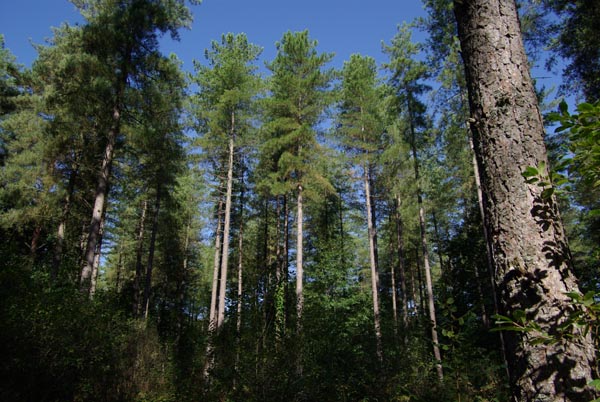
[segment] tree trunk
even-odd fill
[[[78,171],[78,166],[76,162],[74,167],[69,174],[69,181],[67,187],[67,192],[63,201],[63,208],[60,222],[57,229],[57,238],[54,252],[52,269],[51,272],[51,278],[54,282],[58,277],[63,254],[65,234],[67,221],[70,211],[71,205],[71,201],[75,187],[75,183]]]
[[[32,258],[33,261],[35,261],[36,256],[42,231],[42,227],[40,225],[36,225],[33,232],[30,247],[30,254]]]
[[[434,228],[435,240],[437,244],[437,250],[442,278],[444,275],[444,269],[442,248],[441,237],[439,233],[439,229],[437,220],[435,212],[433,212],[432,215],[432,221]]]
[[[289,225],[289,221],[290,213],[288,199],[288,195],[284,193],[283,200],[284,226],[283,229],[284,232],[283,237],[283,281],[284,303],[284,333],[289,326],[290,318],[290,305],[293,303],[290,301],[291,297],[289,289]]]
[[[374,325],[376,344],[376,354],[379,362],[383,362],[383,354],[382,339],[380,317],[379,294],[379,278],[376,253],[376,229],[373,217],[373,209],[371,191],[371,186],[370,169],[366,161],[363,167],[364,173],[364,184],[365,198],[367,217],[368,236],[369,242],[369,257],[371,276],[371,284],[373,308]]]
[[[303,187],[299,184],[297,188],[297,230],[296,261],[296,310],[297,320],[296,327],[299,344],[298,352],[297,371],[299,375],[301,375],[303,366],[302,359],[303,350],[302,346],[303,326],[302,319],[304,307],[303,280]]]
[[[218,297],[217,299],[219,283],[219,274],[221,258],[222,254],[221,253],[222,223],[223,201],[221,194],[219,198],[217,210],[217,226],[215,234],[215,248],[212,283],[211,290],[211,300],[209,316],[209,323],[208,327],[209,333],[212,333],[216,327],[217,305]]]
[[[284,254],[287,252],[285,244],[281,248],[281,233],[283,233],[283,242],[287,241],[285,232],[286,228],[285,215],[285,209],[287,206],[284,199],[283,212],[284,216],[282,218],[282,207],[277,196],[277,219],[275,241],[275,251],[277,262],[275,274],[275,347],[279,349],[285,333],[285,284],[284,280],[285,262],[284,258],[288,258]]]
[[[419,165],[415,142],[415,134],[413,126],[411,124],[412,138],[411,144],[414,164],[415,180],[417,183],[417,198],[419,210],[419,219],[421,244],[425,274],[428,308],[431,330],[434,357],[436,361],[436,369],[439,380],[443,381],[443,370],[441,362],[441,355],[439,346],[436,315],[430,266],[428,248],[424,209],[421,190],[419,182],[420,178],[419,173]]]
[[[215,248],[212,283],[211,290],[211,300],[209,316],[207,339],[205,355],[205,361],[203,371],[203,375],[205,382],[208,382],[210,372],[214,364],[214,334],[216,327],[217,303],[217,299],[219,280],[219,273],[221,254],[221,217],[223,206],[223,200],[220,194],[217,209],[217,226],[215,234]]]
[[[525,54],[514,0],[455,0],[454,4],[466,74],[471,112],[471,126],[484,195],[485,211],[492,247],[497,291],[500,297],[502,314],[511,316],[517,311],[525,312],[527,319],[535,321],[544,332],[555,336],[574,309],[567,292],[579,292],[570,264],[570,255],[555,200],[542,197],[540,187],[527,183],[521,174],[529,166],[548,165],[543,137],[544,130],[536,96],[529,73],[529,64]],[[591,380],[594,364],[594,350],[591,338],[575,330],[575,339],[535,345],[527,338],[531,335],[513,331],[505,333],[513,396],[517,401],[579,401],[593,399],[594,394],[586,384]]]
[[[397,338],[398,334],[398,308],[397,297],[396,270],[397,266],[394,262],[394,258],[390,257],[390,272],[392,303],[392,307],[393,327],[394,337]],[[393,249],[395,245],[394,237],[395,233],[390,229],[389,249],[388,251],[391,257],[393,254]],[[389,224],[390,228],[394,225],[394,218],[391,213],[389,216]],[[397,245],[396,248],[397,251]]]
[[[148,319],[150,301],[152,280],[153,267],[155,250],[157,231],[158,233],[158,226],[160,209],[161,195],[161,186],[157,184],[156,195],[154,212],[148,254],[148,260],[146,270],[143,305],[144,309],[144,319]]]
[[[240,363],[241,343],[242,313],[243,297],[243,240],[244,218],[244,187],[243,178],[244,174],[242,171],[242,181],[241,186],[242,186],[240,198],[240,223],[238,241],[238,248],[237,297],[236,326],[236,347],[235,368],[236,376],[234,379],[234,389],[237,380],[240,376],[239,361]]]
[[[80,287],[82,291],[89,291],[90,286],[95,254],[99,239],[101,222],[104,212],[105,206],[105,202],[108,196],[110,175],[114,152],[115,143],[119,132],[121,113],[120,109],[116,106],[113,111],[112,119],[114,124],[109,131],[97,183],[91,221],[89,226],[86,249],[84,255],[83,267],[81,272],[80,283]]]
[[[143,262],[142,264],[145,223],[148,202],[145,198],[142,203],[142,208],[138,228],[136,255],[136,267],[133,285],[133,304],[132,308],[134,316],[138,317],[140,309],[140,283],[142,278]]]
[[[90,286],[89,295],[92,299],[96,291],[99,268],[102,250],[102,246],[104,233],[105,220],[105,216],[103,216],[101,221],[99,235],[97,244],[97,248],[95,253],[93,266]]]
[[[400,213],[401,198],[398,194],[395,199],[395,203],[396,211],[395,209],[396,230],[397,240],[396,244],[397,248],[398,268],[400,279],[400,283],[402,302],[402,311],[404,328],[407,328],[408,324],[408,306],[406,280],[404,250],[403,225],[402,219]]]
[[[231,112],[231,130],[229,138],[228,155],[228,163],[226,191],[225,210],[223,236],[223,245],[221,261],[220,278],[219,297],[217,321],[217,329],[221,328],[224,322],[225,314],[225,304],[227,285],[226,287],[227,279],[229,250],[230,234],[231,210],[232,198],[233,176],[234,144],[235,126],[235,114]]]

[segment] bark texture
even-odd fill
[[[485,211],[493,254],[495,280],[502,314],[511,315],[517,310],[524,310],[528,319],[535,320],[546,333],[555,334],[573,308],[565,292],[579,291],[572,271],[567,244],[555,201],[542,199],[539,186],[527,184],[521,174],[527,166],[538,166],[547,159],[543,136],[544,131],[524,49],[514,0],[455,0],[454,4],[466,73],[471,111],[471,126],[483,190]],[[514,332],[506,332],[506,344],[514,399],[518,401],[580,401],[593,399],[593,393],[586,385],[591,379],[591,369],[594,364],[594,349],[590,338],[577,333],[574,341],[553,343],[549,345],[532,345],[524,335]]]

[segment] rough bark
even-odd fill
[[[566,293],[579,291],[572,271],[568,248],[555,200],[542,198],[540,187],[525,182],[521,174],[527,166],[538,166],[547,159],[543,137],[544,129],[523,46],[515,0],[455,0],[454,4],[466,74],[471,112],[471,127],[484,196],[486,221],[488,225],[495,269],[495,282],[500,300],[500,312],[509,316],[518,310],[524,311],[528,319],[533,320],[547,333],[556,335],[573,308]],[[554,342],[548,345],[533,345],[526,334],[507,332],[505,337],[514,399],[520,401],[580,401],[593,399],[593,392],[585,385],[591,380],[594,363],[594,350],[590,337],[575,332],[575,340]]]
[[[491,243],[488,232],[488,226],[484,209],[483,193],[481,185],[481,179],[473,142],[473,137],[470,129],[468,139],[470,148],[472,152],[472,160],[474,172],[474,177],[477,191],[479,212],[483,224],[481,228],[483,233],[486,250],[486,265],[488,272],[488,280],[491,281],[491,288],[494,310],[494,314],[499,314],[498,299],[494,277],[494,270]],[[505,341],[503,332],[499,331],[498,334],[500,342],[501,352],[506,372],[507,378],[510,378],[509,368],[506,353]],[[487,328],[490,324],[489,319],[488,318]]]
[[[371,275],[371,284],[373,308],[374,327],[376,342],[376,351],[377,357],[380,362],[383,360],[383,353],[380,317],[379,294],[379,277],[376,253],[376,229],[373,217],[373,209],[371,191],[371,185],[370,170],[367,161],[363,167],[364,173],[364,183],[365,199],[367,218],[368,235],[369,243],[369,259]]]

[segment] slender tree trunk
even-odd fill
[[[275,303],[274,301],[275,315],[275,346],[278,351],[284,336],[285,328],[285,283],[283,278],[285,269],[285,253],[287,252],[285,244],[281,245],[281,235],[283,232],[283,244],[287,240],[285,232],[286,228],[285,215],[285,210],[286,204],[284,199],[282,208],[279,195],[276,200],[277,204],[276,221],[276,278]],[[283,217],[282,215],[283,208]]]
[[[404,250],[403,224],[400,212],[401,200],[400,196],[398,194],[395,199],[395,210],[396,232],[397,240],[396,244],[397,248],[398,268],[400,279],[400,283],[402,302],[402,311],[404,328],[408,327],[408,306],[406,280]]]
[[[489,226],[495,273],[495,281],[501,302],[501,314],[512,316],[517,311],[524,311],[527,319],[535,321],[547,334],[558,334],[560,327],[569,317],[574,308],[567,294],[579,291],[571,268],[569,251],[555,200],[542,197],[540,187],[527,183],[521,174],[529,166],[548,165],[543,137],[544,129],[536,95],[529,73],[529,63],[524,51],[515,0],[454,0],[454,6],[466,75],[471,113],[471,125],[484,196],[486,222]],[[576,327],[572,334],[575,339],[536,345],[528,338],[531,334],[507,332],[505,337],[514,399],[520,401],[581,401],[593,399],[594,393],[587,384],[592,378],[592,369],[595,365],[593,344],[589,334],[585,335]]]
[[[412,138],[411,144],[414,163],[415,179],[417,183],[417,198],[419,210],[419,219],[421,243],[425,275],[428,306],[434,357],[436,361],[436,370],[440,381],[443,381],[443,370],[441,362],[441,355],[439,346],[434,298],[428,249],[426,230],[425,216],[421,190],[419,182],[420,178],[419,173],[419,165],[415,142],[415,134],[413,126],[411,124]]]
[[[221,235],[222,237],[221,226],[222,223],[221,218],[223,207],[223,201],[222,196],[220,193],[217,210],[217,226],[215,234],[215,248],[211,294],[211,302],[210,306],[208,328],[205,358],[205,362],[203,370],[203,375],[205,382],[208,382],[210,372],[214,365],[214,335],[217,325],[217,300],[219,281],[219,272],[221,257]],[[220,192],[220,186],[219,187],[219,194]]]
[[[303,281],[303,187],[299,184],[297,188],[297,234],[296,257],[296,309],[297,321],[296,325],[297,335],[299,342],[297,368],[298,374],[302,376],[303,366],[303,349],[302,345],[303,339],[303,322],[302,322],[304,306]]]
[[[63,208],[60,222],[57,229],[57,238],[54,252],[52,269],[51,272],[51,278],[54,282],[58,277],[63,254],[65,235],[67,222],[71,206],[71,201],[74,191],[76,179],[78,172],[78,166],[76,163],[69,175],[69,181],[67,187],[67,192],[63,201]]]
[[[89,291],[94,261],[94,257],[99,239],[101,222],[105,208],[105,201],[108,196],[110,175],[113,158],[115,144],[119,131],[121,112],[119,107],[115,107],[112,114],[113,125],[109,131],[97,183],[91,222],[88,230],[87,243],[84,255],[83,267],[81,272],[80,285],[82,291]]]
[[[424,304],[425,300],[424,291],[424,286],[423,282],[422,273],[421,260],[419,252],[419,246],[417,245],[415,249],[415,256],[417,276],[419,295],[419,315],[425,315],[425,309]]]
[[[33,261],[34,259],[34,262],[36,257],[38,246],[39,248],[39,241],[41,236],[42,228],[39,224],[34,229],[30,246],[30,253]]]
[[[396,271],[397,266],[394,262],[393,258],[390,258],[390,274],[391,284],[392,304],[393,328],[395,339],[398,335],[398,315],[397,296]],[[390,230],[389,249],[388,251],[391,257],[393,255],[394,241],[394,232]],[[394,223],[394,218],[391,213],[389,216],[389,224],[391,228]]]
[[[243,172],[241,173],[242,181],[241,186],[242,186],[240,198],[240,211],[239,215],[240,219],[240,223],[238,239],[237,289],[237,300],[236,323],[236,346],[235,369],[236,374],[235,381],[238,379],[240,372],[239,365],[240,361],[241,345],[242,312],[243,300],[243,241],[244,219],[244,195]],[[234,389],[236,384],[234,381]]]
[[[432,221],[434,228],[435,240],[437,244],[437,252],[439,260],[441,274],[444,275],[444,269],[445,271],[443,260],[441,237],[439,233],[439,229],[437,220],[435,212],[433,212],[432,215]]]
[[[211,293],[211,300],[209,316],[209,323],[208,327],[209,333],[212,333],[216,327],[217,306],[218,298],[217,299],[219,284],[219,273],[221,262],[221,252],[222,248],[221,244],[222,234],[222,225],[223,203],[222,197],[220,194],[217,209],[217,226],[215,234],[215,249],[212,280]]]
[[[121,290],[121,279],[123,268],[122,260],[123,252],[121,248],[120,247],[118,254],[117,272],[116,279],[115,288],[118,294]]]
[[[374,324],[376,343],[376,352],[378,360],[381,362],[383,361],[383,353],[381,327],[380,319],[379,292],[379,277],[376,254],[376,229],[373,217],[373,207],[372,205],[370,169],[366,161],[363,167],[364,173],[364,185],[368,232],[369,244],[369,257],[371,276],[371,284],[373,308]]]
[[[225,206],[224,226],[223,235],[223,246],[221,262],[219,297],[217,321],[217,329],[221,328],[224,322],[225,314],[225,304],[227,285],[228,260],[229,254],[230,230],[232,197],[233,177],[234,146],[235,126],[235,115],[232,111],[231,116],[231,130],[229,138],[229,150],[227,177],[227,184]]]
[[[149,248],[148,251],[148,260],[146,270],[143,305],[144,307],[144,319],[148,319],[150,301],[153,269],[156,240],[158,228],[161,198],[161,186],[157,185],[154,211],[152,225]]]
[[[92,273],[89,294],[90,298],[94,298],[93,297],[96,291],[99,268],[101,256],[103,239],[104,233],[105,220],[105,216],[103,216],[101,222],[96,252],[94,258],[93,268]]]
[[[417,289],[415,285],[417,281],[420,289],[420,269],[418,251],[416,257],[415,269],[410,269],[411,281],[411,290],[413,301],[413,311],[415,316],[418,317],[420,313],[419,310],[419,305],[417,302]],[[416,279],[414,274],[416,269],[418,273],[418,278]]]
[[[145,223],[148,203],[147,199],[143,199],[140,218],[138,226],[137,244],[136,253],[136,267],[133,285],[133,304],[132,308],[134,316],[138,317],[141,305],[140,300],[140,283],[142,279],[143,263],[142,264],[144,237]]]
[[[177,286],[177,298],[178,302],[177,315],[177,337],[176,344],[180,344],[179,343],[183,329],[185,304],[186,280],[188,277],[188,267],[190,239],[190,233],[192,221],[192,216],[190,215],[187,220],[187,223],[185,228],[183,254],[182,267]],[[193,314],[193,305],[190,310],[190,314]]]
[[[283,200],[284,226],[283,229],[284,233],[283,244],[283,281],[284,303],[284,323],[283,327],[284,333],[289,326],[290,318],[290,306],[292,302],[290,301],[289,280],[289,223],[290,213],[288,199],[288,195],[284,193]]]

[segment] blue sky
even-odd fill
[[[395,33],[398,24],[424,14],[422,3],[417,0],[372,0],[368,2],[355,0],[307,0],[301,1],[279,0],[204,0],[202,5],[193,7],[194,23],[192,30],[181,30],[181,40],[177,44],[167,39],[163,40],[162,49],[165,53],[175,53],[184,62],[184,70],[192,70],[192,59],[203,60],[204,49],[210,46],[211,40],[218,40],[223,32],[246,33],[250,41],[264,48],[262,60],[271,60],[275,55],[275,44],[287,30],[296,31],[308,29],[311,37],[319,42],[319,51],[334,52],[335,56],[332,65],[339,68],[353,52],[371,56],[380,63],[387,59],[381,52],[381,41],[389,42]],[[4,34],[6,45],[17,58],[18,63],[29,66],[37,55],[30,42],[42,43],[52,35],[51,26],[58,26],[63,22],[73,23],[82,21],[75,7],[66,0],[0,0],[0,33]],[[415,38],[422,40],[423,36]]]

